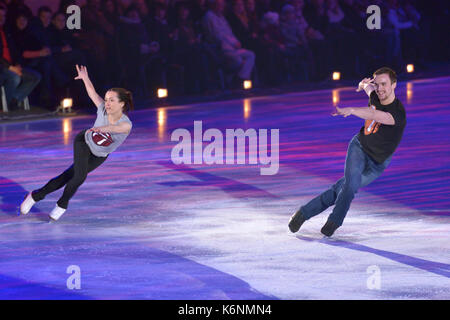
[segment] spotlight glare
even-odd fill
[[[160,87],[157,91],[157,94],[158,98],[166,98],[168,95],[167,89],[161,88]]]
[[[69,98],[66,98],[62,100],[61,104],[63,108],[71,108],[73,104],[73,99]]]

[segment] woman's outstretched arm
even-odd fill
[[[78,76],[74,78],[77,79],[81,79],[84,83],[87,92],[89,97],[93,101],[97,108],[103,103],[104,103],[104,99],[96,93],[95,89],[92,83],[89,78],[87,70],[88,69],[84,66],[80,66],[76,65],[76,70],[77,68]]]

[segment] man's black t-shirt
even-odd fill
[[[378,163],[383,163],[388,157],[394,153],[401,140],[406,123],[406,112],[401,102],[396,98],[391,104],[385,105],[381,104],[375,91],[372,91],[369,98],[369,106],[375,106],[376,110],[390,113],[393,117],[395,121],[395,125],[387,125],[376,122],[372,120],[366,120],[364,125],[361,129],[358,137],[363,149],[372,159]]]

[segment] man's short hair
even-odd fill
[[[395,71],[388,67],[384,67],[380,68],[373,73],[373,77],[374,76],[382,74],[388,74],[391,81],[391,83],[393,83],[397,82],[397,76]]]

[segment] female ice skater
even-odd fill
[[[97,117],[94,126],[90,129],[81,131],[76,137],[74,141],[74,161],[72,165],[60,175],[50,180],[46,185],[39,189],[33,191],[28,194],[20,207],[20,214],[27,214],[35,203],[45,198],[45,196],[65,186],[63,194],[57,202],[56,206],[49,215],[51,220],[56,221],[63,215],[67,208],[69,201],[74,195],[77,190],[83,183],[89,173],[98,167],[107,159],[108,155],[118,148],[125,140],[131,131],[132,123],[125,113],[133,109],[133,105],[132,96],[130,92],[122,88],[112,88],[107,91],[104,100],[97,94],[93,85],[89,78],[86,66],[76,66],[78,76],[74,79],[80,79],[84,82],[88,95],[97,107]]]
[[[373,79],[363,79],[360,83],[357,91],[364,90],[369,97],[369,107],[357,108],[336,108],[336,115],[348,116],[354,115],[365,120],[365,124],[349,143],[345,164],[344,177],[339,180],[328,190],[324,192],[299,209],[291,218],[289,222],[289,228],[292,233],[297,232],[305,221],[322,212],[331,206],[335,206],[326,223],[321,230],[324,235],[331,236],[342,224],[352,201],[359,188],[367,185],[379,177],[389,164],[393,154],[401,140],[406,123],[406,115],[404,107],[395,95],[397,80],[395,72],[391,68],[383,67],[374,72]]]

